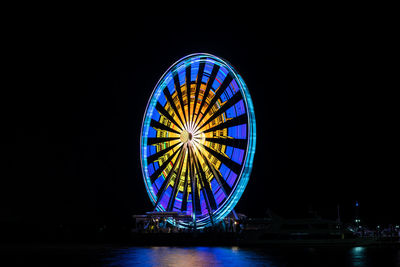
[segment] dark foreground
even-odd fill
[[[400,248],[393,246],[347,247],[272,247],[267,248],[243,247],[136,247],[112,245],[77,245],[69,244],[57,245],[31,244],[27,245],[14,244],[10,245],[0,245],[0,254],[2,266],[400,266]]]

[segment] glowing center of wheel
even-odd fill
[[[183,130],[180,135],[180,139],[182,143],[186,143],[192,140],[192,133],[189,132],[185,130]]]

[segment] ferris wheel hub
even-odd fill
[[[187,130],[183,130],[180,135],[180,139],[182,143],[186,143],[191,141],[193,136],[192,133],[188,132]]]

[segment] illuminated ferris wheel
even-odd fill
[[[210,54],[201,53],[187,56],[174,63],[164,74],[157,84],[147,105],[141,131],[141,165],[146,189],[156,211],[174,211],[190,215],[192,219],[188,221],[173,221],[177,226],[203,228],[219,222],[231,212],[240,198],[248,182],[252,167],[256,142],[256,130],[254,110],[249,92],[242,78],[228,62]]]

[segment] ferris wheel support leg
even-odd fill
[[[234,216],[235,220],[239,220],[239,218],[236,213],[234,209],[232,209],[232,213]]]

